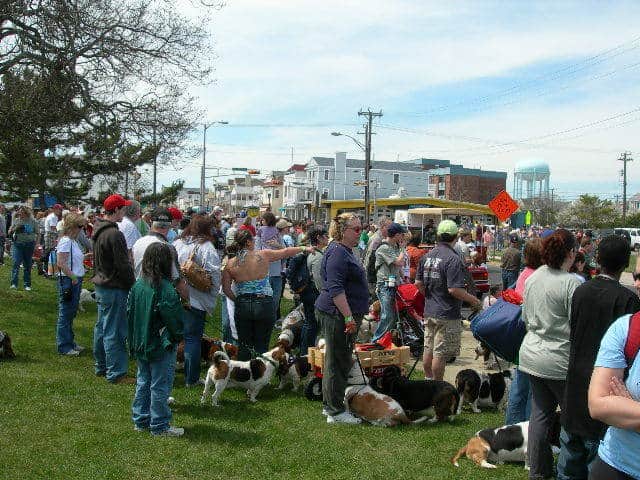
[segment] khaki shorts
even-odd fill
[[[425,317],[424,346],[424,352],[427,354],[432,354],[439,357],[451,357],[460,355],[461,345],[461,336],[462,328],[461,319],[452,320],[429,317]]]

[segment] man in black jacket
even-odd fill
[[[117,224],[124,217],[125,209],[131,203],[117,194],[112,194],[104,202],[105,215],[103,220],[96,225],[93,237],[95,274],[92,280],[95,286],[98,309],[98,317],[94,330],[94,344],[93,348],[96,375],[105,377],[110,383],[135,383],[135,379],[127,377],[128,365],[128,356],[126,348],[127,326],[126,308],[128,292],[135,281],[133,267],[130,260],[125,239]]]
[[[559,480],[588,479],[588,465],[597,457],[598,445],[606,430],[606,425],[591,418],[588,409],[588,389],[595,361],[602,338],[611,324],[622,315],[640,311],[640,301],[635,293],[621,285],[619,281],[621,274],[628,265],[630,256],[630,245],[624,237],[613,235],[604,238],[599,245],[597,253],[597,260],[601,267],[601,274],[579,286],[575,291],[572,299],[570,323],[570,355],[561,420],[562,428],[560,437],[561,449],[557,467]]]

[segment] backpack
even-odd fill
[[[287,280],[293,293],[299,294],[306,290],[306,289],[311,283],[311,279],[307,264],[307,254],[303,253],[300,253],[290,258],[286,269],[285,274]]]
[[[376,283],[377,279],[377,275],[376,260],[376,253],[377,249],[381,246],[387,242],[382,241],[379,245],[375,250],[371,250],[367,259],[366,271],[367,275],[367,279],[368,283]]]
[[[628,372],[632,365],[640,349],[640,312],[637,312],[630,316],[628,335],[625,344],[624,353],[627,364],[624,377],[628,377]]]

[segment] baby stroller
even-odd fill
[[[406,283],[398,286],[396,290],[396,308],[398,316],[398,333],[399,339],[395,340],[401,345],[405,345],[410,347],[410,352],[414,358],[420,358],[423,352],[424,336],[423,317],[425,297],[417,288],[414,284]]]

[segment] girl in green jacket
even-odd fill
[[[128,324],[128,337],[130,352],[137,362],[137,382],[135,395],[132,407],[132,417],[136,431],[150,431],[153,435],[180,436],[184,433],[184,429],[171,426],[172,413],[167,402],[172,389],[176,358],[176,347],[183,337],[183,309],[179,296],[171,282],[172,258],[170,247],[166,243],[158,242],[149,245],[144,254],[142,262],[142,276],[136,282],[129,293],[127,310]]]

